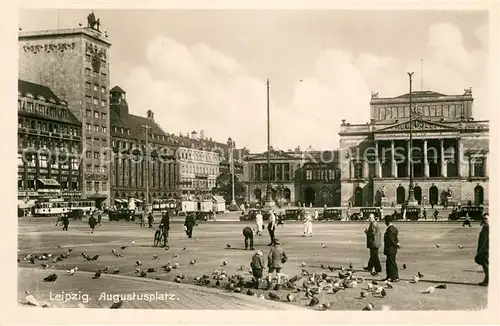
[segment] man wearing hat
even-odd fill
[[[381,234],[380,229],[376,220],[375,216],[371,213],[369,216],[368,220],[370,223],[369,227],[365,230],[367,245],[367,247],[370,251],[370,255],[367,267],[363,269],[371,272],[373,276],[377,276],[382,270],[380,262],[378,253],[381,241]],[[372,268],[374,270],[372,273]]]
[[[484,286],[488,286],[489,280],[489,224],[488,220],[489,214],[485,213],[481,222],[482,228],[480,232],[478,241],[477,252],[474,260],[478,264],[482,266],[484,273],[484,280],[478,285]]]
[[[396,257],[397,251],[400,246],[398,240],[398,231],[396,227],[392,223],[394,219],[392,215],[385,216],[385,223],[387,227],[384,236],[384,255],[386,255],[386,270],[387,276],[385,280],[388,280],[392,282],[396,282],[399,281],[398,266],[397,267]]]
[[[272,273],[276,270],[277,282],[275,290],[278,290],[280,285],[281,279],[281,274],[282,264],[286,263],[288,258],[283,249],[280,245],[281,243],[279,239],[275,239],[274,245],[271,248],[268,257],[268,291],[271,287],[272,281]]]

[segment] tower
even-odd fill
[[[19,53],[19,78],[28,81],[45,85],[51,88],[60,98],[68,103],[68,107],[82,124],[82,134],[83,146],[81,163],[83,168],[83,197],[96,200],[96,204],[99,208],[103,202],[109,203],[110,194],[109,171],[109,165],[112,153],[110,149],[109,78],[109,49],[111,45],[106,35],[100,31],[101,24],[93,12],[87,16],[88,23],[86,27],[28,32],[20,32],[18,37]]]

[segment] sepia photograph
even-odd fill
[[[124,9],[90,8],[21,8],[18,13],[17,176],[17,305],[20,309],[41,308],[206,310],[335,311],[481,311],[488,309],[489,273],[489,249],[490,167],[494,167],[490,154],[490,18],[488,10],[280,10]]]

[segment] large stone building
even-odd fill
[[[407,198],[411,163],[414,171],[415,197],[419,203],[430,204],[441,204],[447,199],[465,204],[470,202],[477,205],[488,205],[488,172],[487,168],[489,141],[489,121],[475,121],[473,117],[473,99],[471,90],[467,88],[462,95],[446,95],[428,91],[412,92],[413,146],[409,141],[409,93],[393,98],[379,98],[377,93],[372,94],[371,104],[371,121],[365,124],[351,124],[343,120],[340,133],[341,187],[342,205],[367,206],[380,205],[384,196],[384,202],[396,205],[403,204]]]
[[[340,206],[340,171],[338,151],[319,151],[311,150],[303,151],[297,149],[293,151],[283,151],[271,150],[270,157],[270,177],[273,200],[280,205],[291,205],[304,204],[308,206],[322,206],[335,207]],[[267,152],[265,153],[246,155],[244,165],[247,202],[264,204],[267,188],[268,173]]]
[[[111,165],[111,191],[112,203],[116,199],[126,199],[133,198],[145,200],[149,189],[149,203],[156,199],[173,198],[177,189],[178,172],[175,160],[175,149],[173,142],[168,139],[167,135],[154,120],[154,114],[151,110],[147,110],[147,117],[142,117],[130,114],[125,91],[118,86],[111,88],[110,95],[111,132],[113,155]]]
[[[83,166],[85,170],[83,174],[83,197],[96,200],[96,204],[99,208],[102,202],[109,201],[110,186],[109,181],[109,148],[110,144],[109,119],[109,49],[111,44],[107,38],[99,29],[99,23],[96,28],[96,17],[92,14],[88,17],[89,27],[68,29],[48,30],[32,32],[21,32],[18,38],[19,44],[19,77],[24,80],[48,86],[53,91],[63,100],[67,102],[69,108],[82,125],[84,144]]]
[[[25,200],[47,197],[60,196],[67,198],[81,197],[82,173],[80,166],[80,157],[82,150],[82,131],[81,124],[74,116],[65,101],[59,99],[49,87],[20,80],[18,84],[18,199]]]

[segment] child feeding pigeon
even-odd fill
[[[263,272],[265,265],[264,263],[263,252],[260,250],[253,255],[251,263],[252,272],[254,279],[254,288],[257,289],[259,288],[259,285],[263,276]]]

